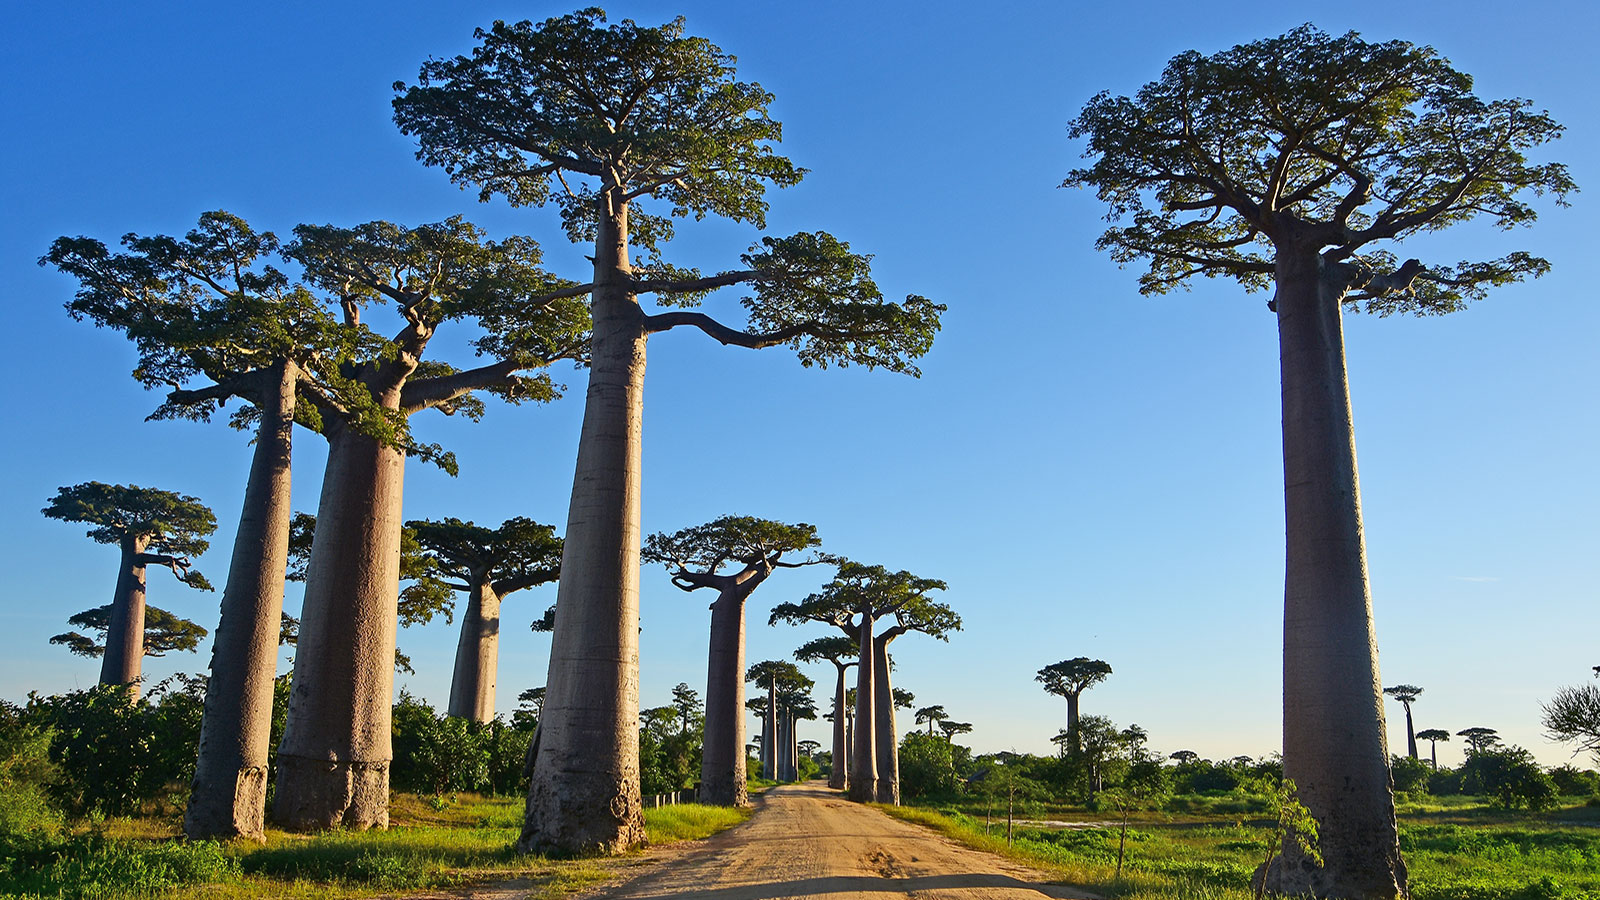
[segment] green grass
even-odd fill
[[[985,833],[984,821],[956,809],[884,808],[891,815],[933,828],[970,846],[1013,858],[1046,870],[1060,881],[1081,885],[1108,896],[1130,900],[1174,900],[1181,897],[1245,900],[1250,876],[1265,855],[1269,833],[1262,822],[1236,818],[1184,816],[1182,821],[1146,816],[1130,825],[1123,878],[1115,878],[1117,828],[1044,829],[1017,828],[1013,845],[1007,847],[1003,817]],[[1412,900],[1600,900],[1600,829],[1591,826],[1600,818],[1592,807],[1573,807],[1535,816],[1494,810],[1481,803],[1443,802],[1434,808],[1409,811],[1401,820],[1401,846],[1410,869]]]
[[[265,844],[173,841],[178,829],[173,819],[122,818],[103,821],[77,834],[0,846],[0,896],[82,898],[168,897],[231,900],[282,898],[289,900],[346,900],[382,893],[452,888],[483,881],[514,881],[518,892],[533,898],[561,898],[615,876],[632,859],[552,859],[513,852],[522,821],[522,800],[468,795],[445,799],[396,796],[391,806],[392,827],[386,831],[332,832],[310,835],[270,830]],[[645,811],[646,829],[652,845],[698,839],[742,822],[750,812],[687,804]]]

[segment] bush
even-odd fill
[[[901,792],[907,798],[914,798],[947,796],[955,793],[957,784],[950,741],[918,731],[914,731],[905,735],[899,750]]]
[[[204,689],[204,679],[177,677],[160,682],[144,697],[134,698],[127,687],[106,685],[44,698],[32,693],[21,720],[53,732],[49,755],[60,773],[52,791],[60,802],[79,811],[118,815],[132,813],[143,803],[163,797],[169,789],[182,791],[191,781],[196,758]]]
[[[1391,770],[1395,790],[1413,795],[1428,793],[1429,781],[1434,773],[1430,763],[1419,759],[1396,756],[1391,759]]]
[[[430,705],[403,690],[393,709],[391,783],[399,791],[439,794],[467,791],[501,795],[518,793],[526,787],[524,771],[531,732],[509,724],[499,717],[487,723],[473,723],[461,718],[438,715]]]
[[[1561,796],[1578,797],[1587,797],[1600,795],[1600,773],[1588,770],[1581,770],[1569,764],[1552,769],[1549,773]]]
[[[62,842],[40,842],[28,849],[8,854],[0,871],[0,895],[13,896],[29,894],[81,898],[99,898],[157,895],[183,885],[231,880],[238,876],[239,866],[217,843],[208,841],[150,843],[110,840],[98,834],[87,834]]]
[[[49,786],[58,773],[48,754],[54,732],[22,722],[20,709],[0,700],[0,843],[10,843],[13,839],[26,835],[53,835],[61,826],[61,815],[50,803],[48,797]]]
[[[1473,754],[1462,766],[1462,782],[1464,792],[1487,795],[1498,805],[1510,809],[1525,808],[1536,811],[1552,808],[1557,802],[1558,788],[1550,775],[1537,765],[1530,753],[1519,747],[1512,746]]]

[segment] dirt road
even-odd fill
[[[750,822],[709,839],[704,845],[630,881],[598,893],[603,900],[786,900],[790,898],[825,898],[829,900],[877,900],[912,896],[921,900],[1036,900],[1040,898],[1083,898],[1095,896],[1070,887],[1042,883],[1045,875],[1005,860],[956,845],[926,829],[895,820],[875,810],[848,802],[819,784],[786,786],[770,790]]]

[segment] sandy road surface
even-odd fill
[[[754,817],[743,825],[711,838],[702,846],[628,882],[599,892],[595,900],[786,900],[790,898],[825,898],[829,900],[877,900],[911,896],[920,900],[1036,900],[1040,898],[1083,898],[1095,896],[1066,886],[1043,884],[1044,874],[952,843],[929,830],[895,820],[877,811],[843,800],[838,794],[816,784],[779,787],[769,791]]]

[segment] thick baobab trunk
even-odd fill
[[[777,721],[775,749],[775,780],[782,782],[792,781],[790,752],[792,720],[789,716],[786,708],[780,708],[777,712]]]
[[[330,448],[307,575],[285,735],[280,746],[273,818],[294,829],[387,827],[392,704],[404,461],[402,453],[352,429],[334,426],[329,433]]]
[[[1411,708],[1409,703],[1404,703],[1403,706],[1405,711],[1409,757],[1414,760],[1419,759],[1418,749],[1415,735],[1414,726]]]
[[[1282,384],[1287,548],[1284,639],[1284,770],[1296,783],[1300,799],[1319,823],[1319,847],[1326,864],[1318,868],[1289,844],[1265,877],[1268,891],[1340,898],[1393,898],[1406,896],[1406,868],[1399,851],[1364,545],[1350,405],[1344,359],[1340,302],[1344,289],[1315,253],[1280,250],[1276,277]]]
[[[475,572],[458,642],[447,714],[477,723],[486,723],[495,717],[496,679],[501,600],[489,579],[488,574]]]
[[[702,761],[700,801],[708,804],[739,807],[748,804],[744,719],[744,594],[736,590],[725,590],[712,605]]]
[[[297,370],[292,363],[276,368],[276,396],[262,398],[256,443],[214,641],[192,793],[184,815],[184,832],[191,839],[243,837],[263,841],[268,757],[291,517],[291,461]]]
[[[109,619],[99,683],[103,685],[129,685],[134,698],[138,696],[144,650],[146,598],[146,565],[144,554],[151,540],[150,535],[127,535],[120,540],[119,572]]]
[[[851,768],[849,778],[849,798],[859,802],[876,801],[878,794],[878,774],[874,727],[875,669],[872,633],[874,623],[869,611],[863,609],[860,623],[860,645]]]
[[[638,611],[643,384],[647,337],[636,298],[628,292],[627,219],[618,188],[603,195],[594,269],[592,360],[564,546],[540,743],[531,778],[523,832],[518,845],[523,851],[620,852],[644,842],[638,757]],[[616,212],[606,212],[608,199]]]
[[[833,707],[833,721],[830,772],[828,783],[829,787],[836,790],[845,788],[848,783],[847,771],[846,696],[845,667],[836,665],[837,675]]]
[[[874,723],[878,778],[876,790],[877,802],[899,806],[900,798],[898,775],[898,737],[896,732],[894,701],[887,650],[889,641],[881,637],[873,641],[873,663],[876,670],[874,680]]]

